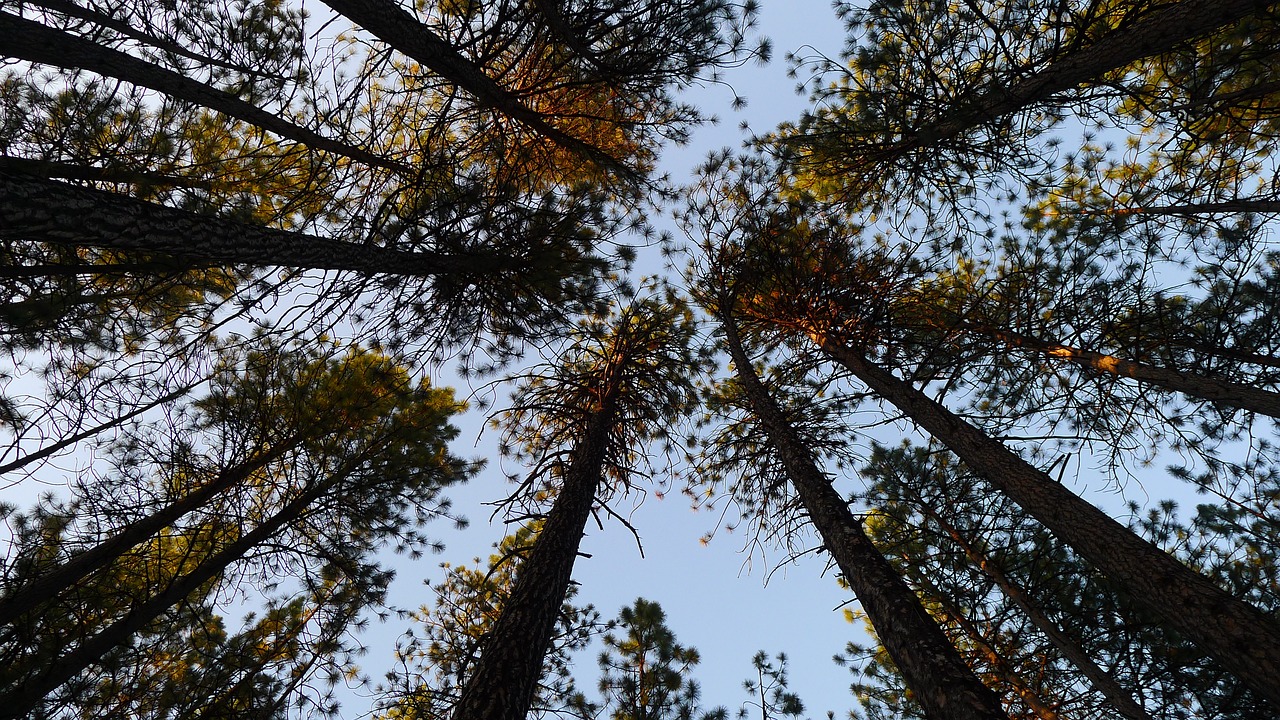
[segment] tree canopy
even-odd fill
[[[703,90],[733,86],[739,67],[772,55],[757,0],[326,0],[321,4],[227,0],[36,0],[0,4],[0,465],[5,550],[0,556],[0,718],[348,716],[343,684],[362,687],[379,718],[709,720],[728,717],[731,698],[701,698],[698,651],[678,641],[660,602],[685,591],[679,574],[605,621],[575,572],[588,532],[642,539],[629,506],[680,489],[721,528],[743,532],[745,549],[823,558],[866,627],[837,659],[854,670],[851,717],[1259,720],[1280,715],[1280,450],[1280,251],[1276,251],[1280,7],[1260,0],[842,0],[833,6],[848,39],[843,49],[786,48],[809,109],[731,150],[715,150],[691,177],[671,177],[662,154],[714,120]],[[474,476],[505,536],[486,563],[442,563],[418,612],[392,607],[392,577],[440,545],[431,520],[464,525],[446,494]],[[802,637],[783,654],[753,656],[739,718],[801,718],[807,706],[788,686],[787,661],[808,649]],[[364,677],[361,630],[375,618],[410,622],[385,681]],[[487,411],[493,457],[461,458],[455,425]],[[471,384],[467,403],[443,384]]]

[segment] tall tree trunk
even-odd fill
[[[810,453],[754,371],[732,318],[720,317],[737,376],[743,386],[754,414],[759,418],[809,516],[879,636],[880,640],[931,720],[1008,720],[995,693],[985,686],[964,661],[906,583],[868,538],[862,525],[819,468]]]
[[[606,168],[630,177],[634,173],[619,161],[598,148],[568,134],[552,125],[545,115],[532,109],[484,73],[483,69],[462,55],[452,46],[392,0],[321,0],[327,5],[399,52],[428,68],[493,109],[526,125],[562,147],[577,153]]]
[[[1005,597],[1009,599],[1069,662],[1073,664],[1122,716],[1134,720],[1154,720],[1117,681],[1094,661],[1079,643],[1047,616],[1033,599],[995,563],[972,543],[955,527],[926,503],[917,498],[917,507],[955,541],[970,561],[993,581]]]
[[[1015,332],[963,322],[960,328],[995,339],[1009,347],[1023,349],[1067,361],[1096,373],[1129,378],[1188,396],[1240,408],[1280,419],[1280,394],[1247,385],[1127,360],[1102,353],[1080,349],[1036,338]]]
[[[378,447],[373,446],[344,463],[346,471],[336,473],[301,493],[273,515],[253,529],[200,563],[196,569],[171,581],[165,589],[128,611],[126,615],[27,677],[19,680],[0,693],[0,719],[26,717],[46,695],[98,661],[107,653],[156,620],[170,608],[184,600],[203,585],[215,579],[233,563],[273,536],[288,524],[299,520],[309,507],[333,489],[352,468],[375,451]]]
[[[1124,591],[1227,668],[1260,695],[1280,704],[1280,627],[1272,618],[1228,593],[1203,576],[1128,529],[920,391],[866,359],[860,352],[815,332],[813,339],[824,351],[886,401],[890,402],[951,450],[972,469],[1013,500]]]
[[[211,481],[197,488],[178,500],[129,525],[119,532],[89,549],[76,554],[60,565],[22,586],[14,593],[0,600],[0,617],[7,618],[6,624],[18,625],[24,615],[40,604],[54,598],[86,577],[106,567],[131,549],[152,537],[188,513],[204,505],[218,495],[231,489],[245,481],[255,472],[281,457],[300,444],[302,436],[294,435],[250,460],[223,470]]]
[[[451,255],[429,251],[406,251],[251,225],[193,213],[110,193],[0,170],[0,238],[161,254],[206,263],[240,264],[424,277],[448,274],[474,276],[514,269],[517,264],[510,258],[476,255]]]
[[[566,597],[584,530],[604,477],[603,466],[608,448],[609,436],[617,411],[615,389],[591,415],[564,475],[561,487],[530,554],[517,571],[515,582],[454,708],[451,720],[525,720],[533,700],[558,615]]]
[[[0,37],[5,38],[0,51],[7,56],[35,63],[70,69],[82,69],[161,92],[173,97],[203,106],[318,150],[334,153],[373,166],[391,169],[411,177],[414,173],[412,168],[343,142],[322,136],[241,99],[235,95],[186,77],[181,74],[118,51],[106,48],[91,41],[6,12],[0,12]]]

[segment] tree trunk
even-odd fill
[[[997,487],[1128,594],[1235,674],[1260,695],[1280,704],[1280,627],[1264,613],[1228,593],[1036,469],[1005,447],[905,382],[867,360],[861,353],[816,333],[812,338],[828,355],[949,448],[972,469]]]
[[[20,587],[15,593],[0,600],[0,617],[7,618],[7,624],[17,625],[24,615],[40,604],[54,598],[84,578],[104,568],[134,547],[152,537],[188,513],[204,505],[216,496],[244,482],[253,473],[281,457],[301,442],[301,436],[295,435],[253,459],[222,471],[211,481],[192,491],[180,499],[129,525],[119,532],[89,549],[74,555],[62,564]]]
[[[755,373],[731,318],[720,317],[729,351],[754,413],[759,418],[782,461],[804,507],[896,666],[931,720],[1008,720],[995,693],[985,686],[964,661],[906,583],[868,538],[861,524],[821,470]]]
[[[517,264],[511,259],[477,255],[449,255],[428,251],[406,251],[263,227],[188,212],[115,194],[7,172],[0,170],[0,238],[160,254],[205,263],[240,264],[422,277],[450,274],[476,276],[513,269]]]
[[[462,55],[452,46],[392,0],[321,0],[327,5],[399,52],[423,65],[493,109],[532,128],[561,147],[577,153],[608,169],[620,172],[625,176],[633,175],[632,171],[602,150],[570,135],[548,123],[547,116],[532,109],[484,73],[483,69]]]
[[[579,445],[575,448],[560,489],[528,558],[521,564],[509,597],[505,602],[454,709],[451,720],[525,720],[531,706],[560,610],[566,597],[582,537],[604,475],[603,468],[611,429],[616,417],[616,388],[589,418]]]
[[[390,169],[406,175],[414,175],[412,168],[373,154],[352,145],[323,136],[245,101],[236,96],[157,65],[99,45],[91,41],[6,12],[0,12],[0,37],[5,37],[3,51],[5,55],[30,62],[70,69],[81,69],[158,91],[175,98],[203,106],[318,150],[334,153],[372,166]]]
[[[289,523],[297,521],[309,506],[324,496],[344,475],[339,473],[314,486],[283,506],[278,512],[246,534],[202,562],[194,571],[173,580],[164,590],[130,610],[126,615],[101,631],[79,643],[70,651],[54,660],[33,676],[19,681],[0,697],[0,718],[21,718],[29,714],[46,695],[98,661],[110,650],[128,641],[132,636],[157,619],[171,607],[181,602],[203,585],[215,579],[233,563],[278,532]],[[370,453],[372,449],[345,463],[351,468]]]
[[[999,587],[1003,595],[1011,601],[1068,661],[1072,663],[1099,693],[1103,695],[1122,716],[1134,720],[1154,720],[1151,716],[1102,668],[1087,654],[1083,647],[1047,616],[1027,594],[994,563],[963,536],[956,528],[923,502],[918,502],[917,507],[959,545],[966,557]]]
[[[1097,373],[1128,378],[1193,397],[1239,408],[1280,419],[1280,394],[1243,384],[1193,374],[1153,365],[1125,360],[1114,356],[1041,340],[1015,332],[963,323],[961,328],[999,340],[1008,346],[1025,349],[1052,357],[1062,359]]]

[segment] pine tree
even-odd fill
[[[1253,65],[1239,62],[1238,45],[1255,44],[1244,52],[1255,62],[1275,54],[1273,38],[1258,31],[1272,21],[1267,5],[1260,2],[1217,3],[1193,1],[1144,2],[1115,7],[1097,3],[968,3],[958,6],[935,2],[873,3],[863,9],[844,2],[839,7],[851,36],[848,68],[820,60],[811,86],[823,106],[780,134],[780,145],[793,156],[799,181],[805,186],[857,206],[887,210],[908,201],[969,203],[977,184],[991,185],[991,174],[1010,171],[1036,175],[1053,157],[1030,143],[1073,114],[1086,124],[1106,114],[1129,113],[1142,122],[1168,122],[1193,139],[1179,154],[1188,158],[1213,141],[1197,123],[1230,105],[1227,92],[1220,96],[1225,105],[1186,105],[1183,93],[1204,94],[1217,81],[1229,87],[1231,77],[1251,89],[1236,98],[1246,105],[1274,96]],[[1257,130],[1257,117],[1246,109],[1243,135]]]
[[[603,638],[604,648],[599,657],[600,674],[599,687],[603,699],[602,706],[612,720],[723,720],[726,714],[724,708],[702,711],[699,701],[699,685],[689,675],[701,660],[696,649],[680,645],[665,622],[665,614],[658,603],[638,598],[631,606],[622,608],[617,619],[617,627],[627,634],[606,633]]]
[[[177,437],[170,448],[155,455],[157,478],[136,464],[153,450],[141,437],[121,444],[124,478],[86,485],[84,495],[70,508],[42,514],[6,576],[13,609],[4,636],[9,662],[4,683],[6,711],[19,716],[37,706],[45,695],[94,666],[100,666],[136,637],[156,634],[162,617],[190,601],[198,605],[222,584],[294,575],[304,588],[338,584],[321,595],[338,599],[342,626],[351,623],[360,609],[377,600],[390,576],[370,558],[386,542],[417,548],[429,542],[416,527],[448,510],[439,495],[445,485],[465,478],[474,468],[448,454],[443,446],[455,434],[446,421],[459,408],[448,391],[413,386],[406,372],[384,357],[355,348],[341,357],[269,347],[252,355],[226,357],[225,377],[199,405],[201,413],[192,426],[206,438]],[[118,486],[132,482],[138,497],[160,497],[151,513],[145,504],[120,506]],[[211,485],[200,469],[207,461],[193,452],[195,442],[207,442],[215,454]],[[130,573],[138,586],[122,594],[110,578]],[[215,468],[238,455],[249,463],[231,461],[220,474]],[[78,525],[88,534],[84,541],[75,537]],[[109,538],[95,545],[93,535]]]
[[[741,287],[732,299],[739,313],[778,343],[822,356],[931,435],[1118,586],[1174,630],[1193,641],[1264,697],[1275,695],[1261,666],[1275,662],[1280,630],[1261,610],[1226,592],[1208,578],[1170,556],[1072,492],[975,425],[882,365],[892,359],[885,346],[886,331],[893,327],[885,318],[894,297],[915,279],[918,263],[873,247],[859,254],[839,234],[839,221],[809,214],[819,209],[800,201],[779,201],[769,164],[746,167],[735,180],[733,165],[725,169],[729,175],[707,204],[720,215],[706,234],[721,239],[710,247],[731,248]],[[714,254],[708,262],[716,268],[727,264]],[[735,362],[740,367],[749,359],[741,356]]]
[[[772,514],[769,503],[778,503],[788,483],[797,497],[797,505],[807,516],[879,633],[884,646],[931,717],[1005,718],[996,696],[972,673],[908,586],[868,538],[861,520],[854,515],[818,464],[818,451],[809,438],[840,436],[839,431],[812,419],[822,413],[789,410],[802,404],[793,399],[784,400],[759,377],[746,338],[770,334],[767,326],[757,325],[747,309],[758,291],[755,281],[768,282],[751,263],[751,247],[738,243],[737,233],[756,218],[750,210],[734,214],[734,203],[743,202],[741,207],[754,208],[747,197],[733,195],[727,214],[716,227],[702,226],[710,238],[703,243],[704,263],[697,271],[697,298],[718,322],[733,370],[732,380],[722,385],[712,407],[746,414],[748,424],[759,427],[759,436],[751,437],[748,431],[727,431],[712,439],[698,462],[709,476],[705,482],[715,483],[721,477],[745,474],[750,480],[733,487],[752,514]],[[688,218],[709,215],[718,199],[714,187],[703,205],[696,200]],[[750,183],[737,183],[730,177],[726,194],[746,190]],[[800,416],[808,432],[802,435],[792,418]],[[744,320],[753,324],[744,331]]]
[[[778,653],[772,658],[763,650],[756,653],[752,659],[752,665],[757,677],[745,680],[743,684],[744,689],[752,699],[744,702],[737,714],[738,720],[746,720],[754,717],[757,711],[761,720],[786,717],[799,718],[804,712],[804,704],[798,695],[788,690],[787,657],[785,653]]]
[[[868,502],[879,509],[874,534],[896,550],[899,565],[917,587],[927,586],[929,602],[942,609],[972,642],[1003,646],[982,650],[976,660],[1000,682],[1026,682],[1012,673],[1011,662],[1021,663],[1041,686],[1027,689],[1071,717],[1077,713],[1118,714],[1138,720],[1152,717],[1113,676],[1119,664],[1110,658],[1104,660],[1112,671],[1103,668],[1075,637],[1050,617],[1061,609],[1033,596],[1026,588],[1035,586],[1043,597],[1047,587],[1061,586],[1061,593],[1084,596],[1083,585],[1097,581],[1086,568],[1069,574],[1066,569],[1080,562],[1053,545],[1053,539],[1005,499],[984,497],[980,483],[949,455],[907,445],[893,449],[876,446],[861,473],[867,481]],[[1106,700],[1076,693],[1077,671]],[[1095,627],[1110,613],[1096,607],[1091,617]],[[975,618],[982,618],[990,631],[984,633],[975,620],[964,617],[959,605]],[[1028,624],[1045,637],[1045,641],[1029,637]],[[1055,658],[1060,654],[1070,665],[1064,668]],[[1137,687],[1147,691],[1152,684],[1144,681]]]
[[[537,538],[539,523],[525,525],[497,544],[485,567],[477,557],[474,567],[444,563],[445,580],[434,583],[435,603],[430,607],[424,606],[413,615],[414,625],[397,645],[397,661],[403,668],[388,674],[389,685],[379,696],[384,718],[449,718],[478,658],[481,647],[493,631],[494,624],[508,602],[520,568]],[[556,629],[541,672],[529,713],[536,717],[590,717],[597,710],[578,689],[571,668],[571,654],[583,649],[608,626],[593,606],[572,604],[576,588],[571,586],[556,618]]]
[[[535,503],[550,496],[551,504],[533,546],[458,701],[453,718],[523,718],[528,712],[559,609],[564,602],[586,524],[596,508],[632,489],[633,477],[645,462],[645,444],[666,438],[671,418],[685,411],[694,399],[688,373],[700,363],[690,345],[693,328],[692,313],[675,298],[655,296],[634,301],[607,316],[585,318],[561,361],[525,379],[505,422],[511,446],[533,468],[513,500]]]
[[[1022,678],[1035,680],[1037,693],[1052,699],[1064,717],[1114,717],[1118,711],[1127,717],[1266,717],[1269,704],[1176,633],[1169,632],[1153,615],[1091,568],[1047,531],[1005,499],[986,492],[983,481],[947,453],[904,445],[898,448],[875,447],[864,470],[869,502],[881,510],[872,526],[877,540],[894,549],[898,566],[923,590],[939,617],[968,614],[970,629],[946,619],[950,633],[963,637],[976,630],[987,642],[1000,645],[1005,658],[1027,669]],[[1202,517],[1184,525],[1173,516],[1173,503],[1163,502],[1130,527],[1205,574],[1213,577],[1231,592],[1267,610],[1275,605],[1274,594],[1266,592],[1270,570],[1247,567],[1218,531],[1203,524]],[[1005,673],[974,643],[968,653],[996,683]],[[885,685],[873,696],[902,681],[880,676]],[[1086,681],[1097,692],[1080,692]]]

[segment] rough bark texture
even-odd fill
[[[157,619],[171,607],[181,602],[203,585],[214,579],[234,562],[274,535],[287,524],[298,519],[307,508],[331,489],[331,483],[325,482],[300,495],[267,520],[201,563],[197,569],[172,581],[164,590],[132,609],[121,619],[75,646],[71,651],[53,661],[41,671],[21,681],[0,695],[0,719],[26,717],[46,695],[95,663],[110,650],[126,642],[135,634]]]
[[[615,399],[607,396],[599,409],[592,414],[563,478],[563,483],[530,554],[521,564],[513,587],[467,681],[451,720],[526,720],[551,642],[556,620],[565,599],[584,530],[601,483],[609,433],[616,413]]]
[[[220,472],[213,480],[142,519],[131,524],[119,532],[89,549],[74,555],[62,564],[19,589],[16,593],[0,601],[0,617],[8,618],[7,623],[17,625],[23,616],[41,603],[53,598],[89,575],[105,567],[134,547],[150,538],[188,513],[200,507],[216,496],[243,482],[259,469],[281,457],[301,441],[296,435],[251,460]]]
[[[0,171],[0,238],[154,253],[195,261],[326,270],[344,270],[372,274],[428,276],[452,273],[482,273],[506,269],[495,257],[448,255],[426,251],[410,252],[251,225],[192,213],[111,193],[18,174]]]
[[[79,37],[6,12],[0,12],[0,37],[4,37],[3,54],[35,63],[71,69],[82,69],[161,92],[176,98],[204,106],[313,148],[338,154],[372,166],[388,168],[406,174],[413,174],[412,169],[354,146],[322,136],[243,100],[236,96],[159,66]]]
[[[88,21],[155,48],[196,61],[208,67],[223,67],[250,76],[264,77],[260,70],[198,53],[176,42],[141,31],[131,26],[128,22],[77,4],[68,0],[29,0],[31,5],[44,8],[66,16]]]
[[[967,665],[910,588],[868,538],[861,523],[816,464],[812,456],[754,372],[731,319],[722,321],[730,354],[752,406],[780,457],[805,509],[888,652],[930,720],[1008,720],[995,693],[985,686]]]
[[[1153,720],[1151,716],[1139,705],[1127,691],[1089,656],[1081,645],[1048,617],[1031,598],[994,563],[941,515],[922,503],[919,508],[960,546],[968,559],[994,582],[1005,596],[1043,633],[1053,646],[1085,676],[1097,691],[1103,695],[1121,715],[1132,720]]]
[[[1010,498],[1137,601],[1210,655],[1262,696],[1280,705],[1280,625],[1256,608],[1236,598],[1090,504],[918,390],[874,364],[853,349],[821,336],[813,338],[831,356],[886,401],[890,402],[955,453],[963,462]]]
[[[330,7],[404,55],[422,64],[493,109],[528,126],[560,146],[577,153],[609,169],[631,174],[620,162],[598,148],[571,136],[550,124],[544,115],[530,108],[484,73],[483,69],[459,53],[443,39],[394,2],[387,0],[322,0]]]
[[[1280,418],[1280,394],[1243,384],[1216,379],[1124,359],[1109,355],[1036,339],[1023,334],[966,324],[965,327],[994,338],[1011,347],[1021,348],[1068,361],[1079,366],[1099,373],[1130,378],[1189,396],[1227,405],[1274,417]]]

